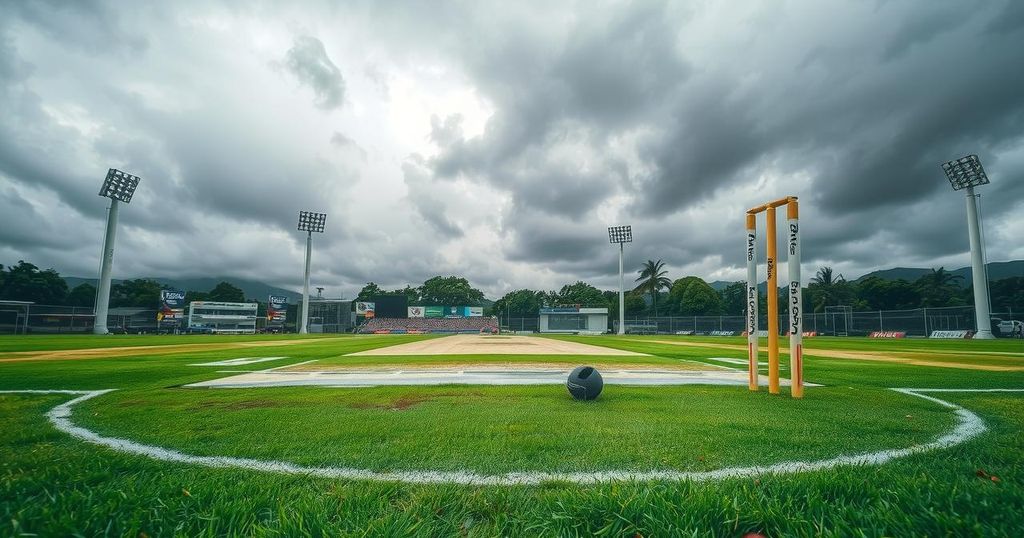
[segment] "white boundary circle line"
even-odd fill
[[[219,468],[238,468],[258,471],[352,480],[395,482],[418,484],[490,485],[497,486],[534,485],[553,481],[587,484],[617,481],[693,481],[698,482],[823,470],[841,466],[878,465],[900,458],[933,450],[947,448],[963,443],[987,431],[984,421],[974,413],[950,402],[922,394],[926,392],[1024,392],[1024,389],[934,389],[892,388],[896,392],[925,399],[954,411],[959,421],[953,429],[930,442],[899,449],[890,449],[812,461],[792,461],[760,466],[730,467],[709,471],[651,471],[543,472],[529,471],[490,475],[479,474],[467,471],[408,471],[382,472],[346,467],[308,467],[280,461],[222,456],[199,456],[119,438],[107,437],[74,424],[71,419],[72,408],[82,402],[110,392],[114,389],[88,391],[82,390],[0,390],[0,394],[9,393],[44,394],[74,394],[79,396],[51,409],[46,415],[55,428],[75,438],[124,453],[148,457],[155,460]]]

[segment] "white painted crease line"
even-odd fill
[[[293,364],[286,365],[273,368],[270,368],[265,370],[261,370],[261,372],[269,372],[292,367],[313,363],[318,361],[320,359],[315,359]]]
[[[276,360],[286,359],[289,357],[281,356],[277,356],[273,357],[245,357],[212,362],[191,364],[189,366],[240,366]]]
[[[893,388],[898,392],[928,400],[953,410],[959,420],[953,429],[930,442],[899,449],[890,449],[812,461],[793,461],[761,466],[731,467],[710,471],[654,471],[640,472],[611,470],[607,471],[567,473],[527,471],[493,475],[483,475],[468,471],[410,471],[382,472],[346,467],[306,467],[286,462],[222,456],[196,456],[170,449],[138,443],[130,440],[103,436],[71,422],[72,407],[84,401],[107,393],[112,390],[82,391],[59,390],[49,391],[0,391],[0,393],[55,393],[81,395],[55,407],[47,413],[48,420],[59,430],[81,440],[125,453],[148,457],[156,460],[220,468],[238,468],[259,471],[353,480],[399,482],[423,484],[493,485],[498,486],[533,485],[554,481],[588,484],[613,481],[711,481],[732,478],[741,478],[772,474],[785,474],[814,471],[852,465],[878,465],[903,457],[961,444],[987,431],[984,422],[974,413],[955,404],[925,395],[920,392],[1024,392],[1024,389],[919,389]]]

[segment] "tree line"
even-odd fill
[[[940,267],[912,282],[903,279],[888,280],[873,276],[854,282],[848,281],[830,267],[821,267],[802,292],[805,312],[824,312],[828,306],[850,306],[854,311],[914,309],[920,308],[966,306],[973,305],[973,287],[962,287],[962,277],[951,273]],[[713,316],[720,315],[743,316],[746,308],[746,281],[733,282],[718,291],[700,277],[688,276],[672,281],[668,276],[662,260],[648,260],[638,269],[633,289],[625,293],[625,314],[630,317],[647,316]],[[493,314],[515,317],[535,316],[538,308],[563,304],[576,304],[586,307],[607,307],[612,315],[618,312],[618,291],[603,291],[581,281],[563,286],[559,291],[515,290],[497,300],[492,307]],[[1011,277],[989,282],[993,312],[1024,312],[1024,277]],[[788,289],[783,285],[777,291],[780,308],[784,308],[788,298]],[[759,294],[760,312],[767,311],[766,289],[763,284]]]
[[[830,267],[820,267],[803,292],[805,312],[823,312],[827,306],[847,305],[856,310],[892,310],[973,305],[973,287],[963,287],[963,278],[940,267],[911,282],[903,279],[889,280],[873,277],[850,282]],[[631,317],[643,316],[744,315],[746,282],[734,282],[718,291],[700,277],[688,276],[673,280],[668,277],[662,260],[647,260],[637,271],[633,289],[625,293],[625,313]],[[64,279],[53,269],[42,270],[28,262],[20,261],[15,266],[0,266],[0,299],[30,301],[40,304],[92,307],[97,292],[92,284],[84,283],[69,289]],[[576,281],[551,291],[522,289],[509,292],[485,309],[486,314],[516,317],[533,317],[541,307],[564,305],[608,308],[613,315],[618,309],[618,290],[603,290],[583,281]],[[473,287],[466,278],[455,276],[435,276],[418,285],[387,291],[373,282],[367,283],[356,297],[356,301],[370,301],[376,296],[392,294],[405,295],[411,305],[484,306],[486,302],[483,292]],[[110,306],[157,308],[161,284],[148,278],[122,281],[112,286]],[[989,282],[993,311],[1024,312],[1024,277],[1011,277]],[[186,290],[186,303],[199,300],[237,302],[246,301],[243,290],[227,282],[221,282],[209,291]],[[777,292],[783,306],[787,299],[787,290],[783,286]],[[766,310],[765,292],[763,288],[760,297],[762,313]]]
[[[24,301],[30,301],[38,304],[83,307],[93,307],[95,302],[96,289],[93,284],[86,282],[69,289],[63,277],[54,269],[41,270],[33,264],[20,260],[16,265],[5,267],[0,264],[0,299]],[[137,307],[155,309],[159,307],[160,290],[164,288],[160,283],[149,279],[132,279],[112,284],[110,295],[110,307]],[[186,305],[192,301],[209,301],[242,302],[246,300],[243,290],[228,282],[221,282],[208,291],[186,290]]]

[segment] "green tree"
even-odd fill
[[[556,294],[557,300],[557,304],[572,305],[579,305],[582,307],[607,308],[609,305],[602,292],[595,287],[583,281],[578,281],[572,284],[564,285]]]
[[[472,287],[465,278],[453,276],[446,277],[436,276],[429,279],[418,289],[421,302],[426,305],[473,306],[479,306],[484,299],[484,293]]]
[[[490,311],[495,315],[506,317],[529,317],[536,316],[544,303],[545,296],[544,292],[537,291],[526,289],[520,289],[508,293],[493,303]]]
[[[207,301],[211,300],[208,292],[196,291],[190,290],[186,292],[185,301],[186,309],[190,303],[194,301]]]
[[[409,305],[417,305],[420,301],[420,297],[419,292],[416,288],[406,285],[405,288],[396,290],[386,293],[388,295],[406,295]]]
[[[688,287],[697,283],[705,283],[701,278],[694,276],[687,276],[676,280],[672,283],[666,300],[669,306],[670,312],[674,314],[679,314],[679,306],[685,291]]]
[[[210,301],[227,302],[245,302],[244,292],[239,288],[226,281],[222,281],[216,285],[213,289],[211,289],[208,295]]]
[[[856,284],[855,289],[858,299],[857,304],[861,309],[886,310],[916,308],[920,305],[921,299],[920,294],[912,284],[902,279],[889,281],[874,276],[862,280]]]
[[[847,305],[852,303],[856,297],[852,289],[841,274],[836,274],[831,267],[824,266],[819,269],[807,289],[807,293],[810,297],[815,312],[823,312],[826,306]]]
[[[40,271],[38,267],[25,261],[19,261],[17,265],[8,267],[5,271],[0,265],[2,288],[0,288],[0,298],[9,300],[30,301],[39,304],[59,305],[64,303],[68,293],[67,283],[55,270],[51,269]]]
[[[385,291],[379,287],[375,282],[368,282],[360,291],[357,295],[355,301],[360,302],[370,302],[374,297],[385,294]]]
[[[84,282],[74,288],[69,292],[65,303],[70,306],[83,307],[91,307],[95,304],[96,288],[91,283]]]
[[[642,314],[646,307],[646,303],[641,294],[630,291],[624,292],[625,315],[634,317]],[[618,291],[604,291],[603,294],[608,304],[609,312],[611,316],[616,317],[618,314]]]
[[[991,297],[993,309],[1014,313],[1013,319],[1021,319],[1024,315],[1024,277],[1010,277],[1003,279],[991,282],[989,291]],[[973,295],[969,300],[973,303]]]
[[[920,277],[914,284],[921,297],[921,305],[925,307],[963,306],[966,302],[961,294],[960,283],[964,278],[959,275],[955,275],[946,271],[943,266]]]
[[[640,270],[635,282],[639,283],[633,291],[647,293],[651,296],[654,315],[658,315],[657,301],[660,290],[672,286],[672,282],[666,275],[667,271],[663,270],[664,262],[660,259],[657,261],[649,260],[645,262]]]
[[[110,295],[110,307],[132,307],[157,308],[162,287],[158,282],[147,279],[126,280],[112,285]]]
[[[722,309],[725,315],[745,315],[747,305],[746,296],[747,289],[746,282],[741,281],[730,284],[719,292],[722,302]]]
[[[669,301],[673,303],[673,310],[682,315],[721,315],[723,311],[722,298],[708,283],[698,277],[691,276],[679,279],[673,284],[669,294]]]

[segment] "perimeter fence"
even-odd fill
[[[77,307],[54,305],[20,304],[17,308],[12,307],[0,308],[0,334],[92,334],[95,318],[93,307]],[[118,307],[109,309],[107,321],[108,330],[113,333],[143,334],[174,331],[176,326],[158,326],[156,309]],[[263,329],[266,324],[265,318],[261,316],[257,318],[257,329]],[[185,325],[183,321],[177,328],[182,330]]]
[[[847,310],[825,312],[805,313],[803,330],[825,336],[866,336],[876,332],[901,332],[913,337],[926,337],[933,331],[976,331],[976,323],[973,306],[959,306],[894,310],[851,311]],[[746,330],[745,316],[652,316],[648,317],[626,317],[625,322],[626,332],[632,334],[685,334],[716,335],[741,334]],[[537,317],[513,317],[500,319],[502,330],[521,331],[537,331],[539,325]],[[1024,320],[1024,312],[1005,311],[992,313],[994,331],[999,320]],[[613,315],[609,315],[608,331],[617,333],[618,321]],[[779,315],[779,330],[785,332],[787,325],[786,312]],[[767,327],[767,317],[762,313],[759,327]]]

